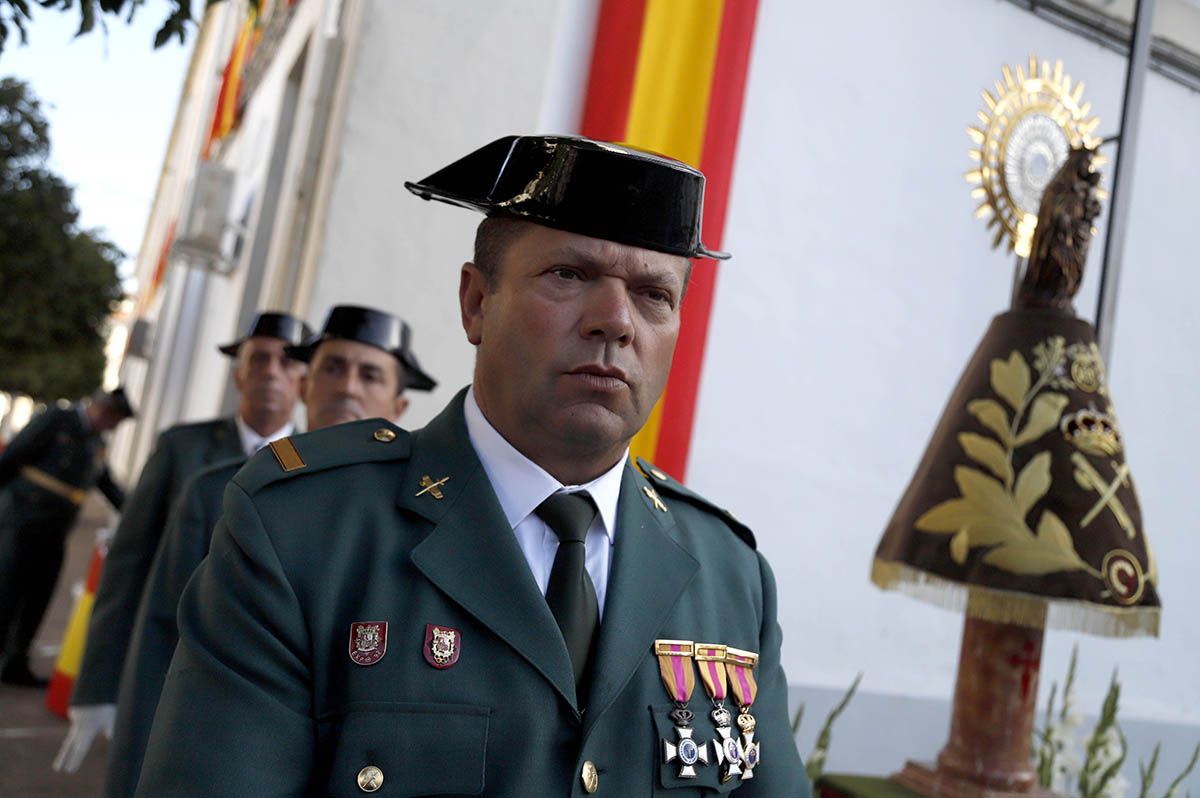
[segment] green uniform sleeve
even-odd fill
[[[59,414],[54,410],[48,410],[34,416],[29,422],[9,443],[0,455],[0,487],[4,486],[16,476],[21,466],[26,464],[35,457],[52,440],[55,423],[55,417]]]
[[[90,620],[80,672],[72,694],[71,704],[76,706],[115,703],[126,654],[143,589],[167,519],[173,454],[170,447],[161,439],[144,468],[119,522],[106,558]]]
[[[116,510],[120,511],[123,506],[125,498],[125,494],[123,490],[113,479],[107,465],[102,470],[97,482],[97,487],[108,500]]]
[[[137,796],[292,796],[308,794],[317,734],[312,716],[312,685],[310,641],[299,602],[284,574],[274,548],[248,496],[234,483],[225,490],[224,516],[215,531],[210,553],[186,588],[179,609],[179,642],[162,692],[138,786]]]
[[[772,571],[764,558],[758,554],[763,592],[763,617],[760,635],[760,658],[756,677],[759,690],[752,712],[757,722],[754,739],[761,742],[763,766],[754,771],[754,779],[741,784],[735,794],[739,796],[770,798],[811,798],[812,791],[792,733],[788,709],[788,687],[781,661],[782,632],[777,620],[777,590]]]
[[[178,500],[172,513],[143,595],[120,682],[116,722],[110,750],[105,793],[108,798],[128,798],[134,795],[154,716],[178,637],[176,617],[183,589],[207,553],[212,521],[206,507],[205,494],[195,489],[197,484],[194,480]]]

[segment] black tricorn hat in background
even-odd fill
[[[279,338],[291,345],[297,345],[312,336],[312,330],[306,323],[286,313],[270,311],[266,311],[258,314],[253,320],[247,333],[240,339],[217,347],[221,353],[233,357],[237,355],[241,345],[246,339],[257,336]]]
[[[133,418],[136,414],[123,386],[119,386],[107,394],[107,400],[110,404],[123,418]]]
[[[674,159],[621,145],[568,136],[507,136],[484,146],[418,182],[406,182],[405,187],[418,196],[481,211],[487,215],[511,217],[583,235],[680,256],[728,259],[729,253],[707,250],[701,239],[705,177],[700,171]]]
[[[438,384],[421,367],[411,348],[411,330],[408,324],[401,319],[389,313],[361,306],[340,305],[332,307],[321,331],[307,338],[303,343],[284,348],[288,356],[299,361],[309,362],[321,342],[328,339],[338,339],[354,341],[377,347],[397,358],[404,367],[406,376],[406,388],[424,391],[431,391]]]

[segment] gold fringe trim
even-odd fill
[[[1116,607],[1072,599],[1047,599],[1026,594],[961,583],[922,571],[907,564],[875,559],[872,566],[871,581],[882,589],[898,591],[943,608],[967,613],[971,616],[992,622],[1013,624],[1036,628],[1054,628],[1110,637],[1158,636],[1161,612],[1159,607]]]

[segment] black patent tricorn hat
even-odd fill
[[[509,136],[494,141],[417,182],[406,182],[405,187],[418,196],[481,211],[490,216],[505,216],[602,239],[681,256],[728,259],[728,253],[706,249],[701,239],[705,177],[701,172],[681,162],[659,155],[621,145],[568,136]]]
[[[113,408],[124,418],[133,418],[136,414],[123,386],[119,386],[112,391],[108,393],[108,400]]]
[[[302,343],[284,348],[288,356],[299,361],[309,362],[321,342],[328,339],[338,339],[355,341],[376,347],[396,357],[405,368],[406,388],[430,392],[436,386],[437,382],[423,370],[411,348],[411,330],[408,324],[401,319],[389,313],[361,306],[340,305],[331,308],[322,330]]]
[[[248,331],[241,339],[217,347],[220,352],[231,357],[236,356],[242,343],[248,338],[257,336],[279,338],[291,345],[298,345],[313,335],[312,330],[306,323],[286,313],[269,311],[260,313],[253,320]]]

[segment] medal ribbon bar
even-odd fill
[[[700,671],[701,678],[709,695],[715,703],[720,703],[725,699],[728,689],[728,680],[725,662],[727,646],[719,644],[696,643],[694,657]]]
[[[756,698],[758,687],[753,674],[753,669],[757,665],[758,657],[756,653],[728,647],[726,651],[725,663],[729,674],[730,688],[744,714],[751,707]]]
[[[695,684],[695,676],[691,660],[694,654],[694,645],[692,641],[667,640],[657,640],[655,644],[655,653],[659,660],[660,674],[669,696],[679,705],[686,706],[694,690]]]

